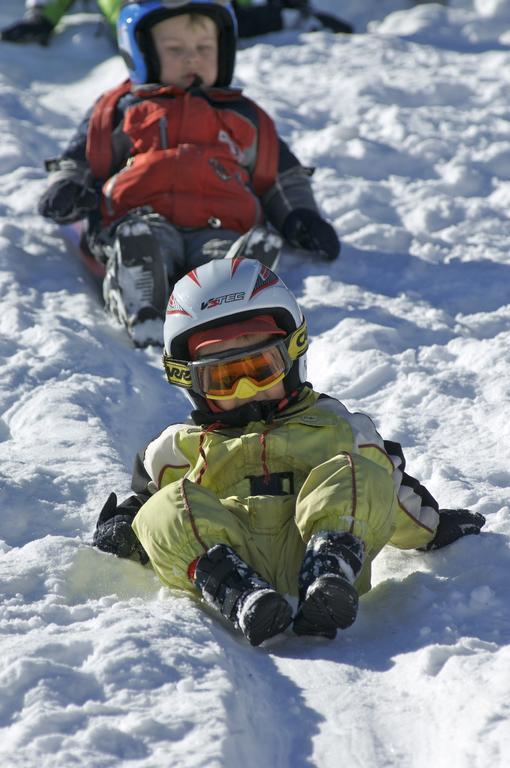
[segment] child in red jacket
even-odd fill
[[[101,97],[60,158],[48,164],[53,180],[39,202],[40,213],[62,224],[88,218],[87,245],[96,258],[107,266],[103,292],[107,310],[125,326],[137,346],[162,342],[162,321],[171,287],[180,276],[212,258],[223,258],[235,242],[235,251],[271,263],[282,242],[278,232],[290,243],[329,260],[337,257],[340,246],[335,230],[318,213],[308,174],[277,134],[272,121],[260,107],[231,87],[236,49],[236,22],[231,6],[226,0],[148,1],[123,3],[118,24],[119,48],[127,64],[131,79]],[[276,232],[273,238],[256,236],[270,224]]]

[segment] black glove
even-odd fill
[[[340,243],[334,228],[316,212],[310,209],[299,208],[290,212],[285,220],[283,227],[283,234],[289,244],[295,247],[314,252],[322,258],[332,261],[338,257],[340,250]]]
[[[313,9],[312,15],[322,24],[324,28],[335,33],[351,34],[354,32],[354,28],[350,23],[337,18],[330,14],[314,10]]]
[[[115,493],[111,493],[101,511],[93,537],[93,545],[105,552],[111,553],[122,558],[128,558],[134,555],[139,558],[140,562],[144,565],[149,561],[147,554],[140,543],[131,527],[133,516],[129,514],[116,514],[117,506],[117,498]]]
[[[41,14],[39,10],[34,10],[27,13],[22,19],[15,22],[1,30],[1,39],[5,41],[19,43],[30,43],[35,42],[44,46],[48,45],[49,40],[52,34],[54,27],[52,23]]]
[[[316,10],[310,6],[309,0],[281,0],[281,8],[287,8],[301,11],[303,18],[311,17],[316,19],[321,23],[324,28],[336,33],[353,33],[354,29],[352,25],[342,20],[337,18],[331,14]]]
[[[486,521],[485,517],[479,513],[474,513],[464,509],[440,509],[439,512],[440,521],[434,537],[425,547],[421,548],[422,551],[427,551],[439,549],[450,544],[462,536],[473,534],[479,534],[481,529]]]
[[[308,9],[309,5],[309,0],[282,0],[281,4],[283,8],[297,9],[300,10]]]
[[[56,181],[48,187],[39,200],[38,210],[41,215],[51,219],[60,224],[68,223],[79,220],[98,207],[98,197],[96,191],[87,186],[85,181],[72,178],[65,178]]]

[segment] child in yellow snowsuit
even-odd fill
[[[387,543],[403,548],[441,547],[466,533],[478,533],[485,519],[466,510],[441,510],[426,489],[407,475],[400,445],[384,442],[367,416],[350,412],[337,400],[314,391],[306,381],[307,324],[293,295],[276,274],[253,259],[212,260],[177,282],[167,308],[164,363],[169,382],[185,389],[195,407],[191,423],[168,426],[141,454],[136,465],[133,487],[137,494],[118,506],[112,493],[100,516],[94,540],[98,547],[125,556],[136,552],[149,560],[164,585],[199,593],[255,645],[287,628],[292,620],[295,633],[334,637],[337,629],[351,625],[357,615],[358,595],[370,589],[370,562]],[[299,597],[295,616],[286,597],[290,595]]]

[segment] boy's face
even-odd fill
[[[274,336],[262,333],[258,333],[239,337],[235,339],[223,342],[218,342],[208,345],[203,351],[198,353],[199,358],[209,357],[221,352],[232,351],[257,345],[273,340]],[[242,399],[236,398],[221,400],[214,400],[215,405],[224,411],[230,411],[244,404],[252,401],[275,400],[282,400],[285,396],[284,382],[280,381],[271,388],[266,390],[260,391],[251,397]]]
[[[185,89],[189,87],[198,75],[204,86],[209,87],[216,82],[218,70],[218,37],[216,25],[209,17],[196,15],[192,18],[188,13],[163,20],[154,26],[151,32],[160,64],[160,81],[166,85],[174,85]]]

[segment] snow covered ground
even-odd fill
[[[49,49],[0,44],[0,492],[0,758],[9,767],[270,768],[506,768],[510,763],[510,624],[508,590],[510,548],[510,2],[501,0],[451,0],[449,5],[397,2],[320,0],[316,5],[342,14],[362,31],[354,36],[283,33],[244,46],[238,57],[237,82],[275,116],[279,129],[303,162],[315,165],[316,196],[344,242],[341,260],[330,266],[283,259],[279,270],[306,310],[313,339],[308,363],[313,384],[373,416],[382,434],[405,445],[409,469],[447,506],[467,506],[488,516],[485,532],[432,554],[385,549],[376,561],[374,590],[362,599],[359,620],[333,642],[287,636],[254,650],[187,599],[162,588],[150,569],[103,554],[88,546],[98,512],[110,490],[127,493],[134,452],[163,425],[186,414],[186,403],[164,382],[157,350],[136,351],[103,314],[93,282],[65,249],[54,226],[38,217],[34,206],[45,182],[42,160],[56,153],[94,97],[126,75],[104,36],[96,36],[97,16],[71,15]],[[19,16],[20,0],[2,0],[0,24]]]

